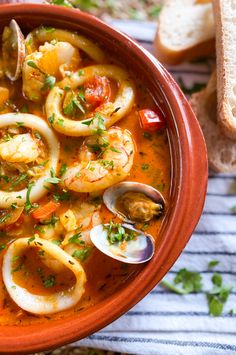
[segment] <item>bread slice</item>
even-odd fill
[[[200,92],[192,95],[190,99],[190,103],[198,119],[204,134],[208,152],[209,166],[214,170],[218,172],[232,172],[236,171],[236,142],[229,139],[224,135],[218,125],[216,116],[217,112],[216,108],[217,104],[216,81],[216,73],[214,72],[211,77],[207,87]]]
[[[214,0],[213,4],[216,26],[216,46],[217,68],[217,82],[218,120],[224,132],[229,138],[236,139],[236,49],[235,51],[236,43],[236,0]]]
[[[166,0],[159,17],[158,27],[154,44],[156,56],[160,61],[166,64],[177,64],[181,62],[210,55],[215,53],[215,35],[214,20],[211,1],[207,0]]]

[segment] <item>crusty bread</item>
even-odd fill
[[[215,36],[214,19],[212,9],[212,5],[209,0],[166,0],[159,17],[158,26],[154,45],[157,59],[166,64],[177,64],[183,61],[210,55],[215,53]]]
[[[224,135],[218,125],[216,115],[217,98],[216,89],[216,73],[214,72],[211,77],[209,82],[206,88],[200,92],[192,95],[190,101],[190,103],[198,119],[203,131],[205,138],[208,152],[209,166],[214,170],[218,172],[231,172],[236,171],[236,142],[231,140]]]
[[[217,82],[218,120],[224,132],[229,138],[236,139],[236,53],[235,49],[236,43],[236,0],[214,0],[213,3],[216,26],[216,46],[217,68]]]

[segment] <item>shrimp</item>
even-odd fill
[[[39,155],[39,148],[36,142],[29,133],[25,133],[25,134],[16,135],[8,141],[6,142],[0,143],[0,157],[8,162],[13,163],[29,163],[36,160]]]
[[[75,164],[74,166],[69,167],[63,178],[63,183],[65,188],[78,192],[92,192],[102,190],[125,179],[132,168],[134,155],[134,143],[128,130],[123,130],[117,127],[113,127],[96,138],[92,137],[86,138],[80,149],[79,156],[80,162]]]
[[[26,97],[30,100],[36,102],[41,100],[42,96],[46,89],[48,89],[47,84],[46,85],[48,76],[52,76],[57,79],[62,78],[70,74],[71,71],[76,69],[80,62],[80,58],[78,49],[73,47],[72,45],[66,42],[59,42],[55,44],[47,43],[39,47],[39,51],[36,51],[26,56],[23,67],[23,92]]]

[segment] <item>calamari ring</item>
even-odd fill
[[[48,29],[42,26],[32,31],[26,38],[26,48],[28,53],[30,54],[37,50],[37,47],[34,41],[42,43],[49,42],[53,40],[62,41],[67,42],[76,47],[82,50],[90,57],[97,62],[100,63],[104,62],[105,58],[104,52],[95,44],[91,41],[85,37],[69,31],[60,29],[52,29],[48,30]]]
[[[50,170],[53,169],[56,171],[59,158],[59,150],[60,146],[57,138],[54,133],[44,120],[37,116],[36,115],[19,113],[17,114],[11,113],[0,115],[0,129],[7,126],[11,125],[15,125],[20,121],[26,127],[37,130],[45,139],[48,145],[50,159],[45,170],[44,175],[39,178],[35,183],[31,191],[30,198],[31,202],[37,201],[47,193],[47,189],[46,188],[51,186],[51,184],[45,182],[45,179],[50,178]],[[9,208],[12,203],[17,203],[18,206],[21,206],[25,204],[26,200],[27,188],[19,191],[13,191],[9,192],[0,190],[0,208]]]
[[[46,100],[46,106],[45,104],[47,118],[53,117],[54,119],[52,124],[54,129],[65,135],[72,136],[87,136],[92,135],[97,127],[95,119],[93,124],[88,125],[87,122],[91,121],[94,116],[78,121],[66,118],[61,112],[61,102],[64,92],[63,88],[68,87],[74,89],[84,84],[85,81],[95,76],[105,76],[114,80],[118,83],[118,90],[116,98],[114,102],[109,102],[104,104],[98,112],[104,117],[104,125],[108,128],[129,113],[134,103],[135,91],[134,85],[127,72],[118,66],[106,64],[107,65],[97,65],[89,66],[83,69],[81,74],[75,73],[70,77],[65,78],[54,87],[50,92]]]
[[[86,276],[84,270],[78,261],[76,260],[58,246],[48,241],[38,237],[34,237],[36,238],[31,242],[29,242],[29,238],[20,238],[14,241],[9,247],[3,259],[3,266],[2,270],[4,283],[9,294],[16,304],[21,308],[31,313],[38,314],[50,314],[65,310],[77,304],[84,292],[84,286],[86,282]],[[12,260],[17,256],[22,254],[24,250],[30,247],[36,247],[41,249],[60,262],[73,272],[76,278],[76,285],[64,292],[57,292],[50,296],[45,296],[32,294],[27,290],[14,282],[12,270]]]

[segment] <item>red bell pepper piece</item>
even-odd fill
[[[139,113],[140,122],[141,126],[144,130],[159,130],[165,127],[166,125],[166,123],[162,113],[157,107],[156,110],[157,111],[154,111],[147,109],[140,110],[138,113]]]

